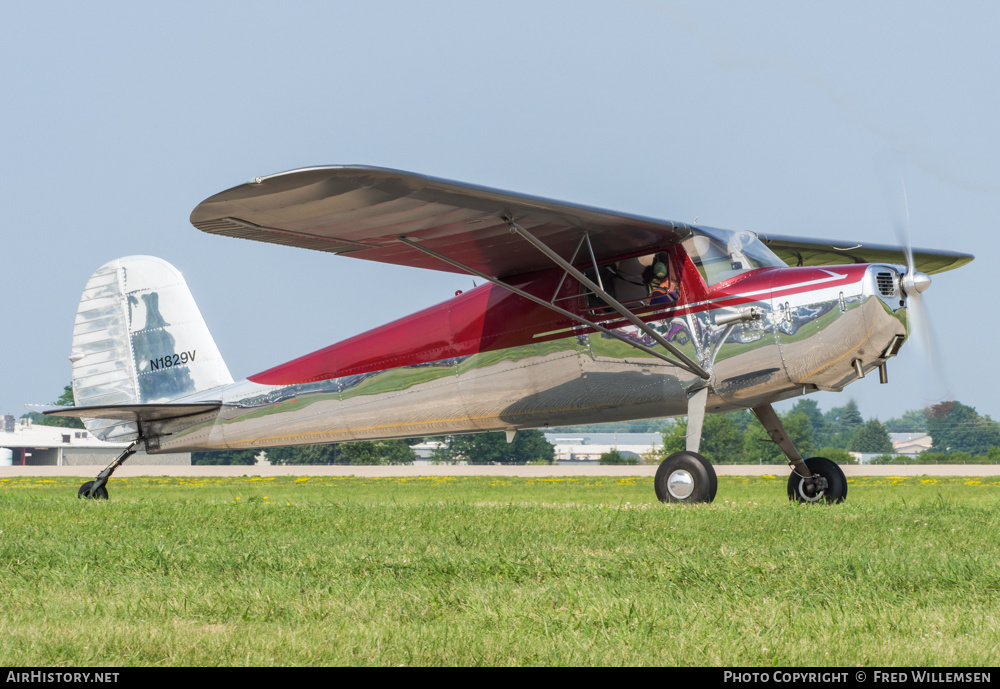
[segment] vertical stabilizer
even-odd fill
[[[76,406],[164,403],[232,382],[232,378],[180,272],[164,260],[148,256],[130,256],[112,261],[99,268],[87,282],[76,317],[71,355],[73,388]],[[90,431],[109,440],[135,438],[136,425],[110,420],[91,419],[84,421]]]

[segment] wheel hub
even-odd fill
[[[819,474],[814,474],[809,480],[802,478],[799,483],[799,493],[803,500],[810,502],[816,502],[823,499],[827,488],[829,487],[827,480]]]
[[[691,473],[685,470],[679,469],[670,474],[667,481],[667,489],[671,496],[678,500],[683,500],[690,496],[694,490],[694,479]]]

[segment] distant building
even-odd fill
[[[932,440],[931,436],[925,433],[890,433],[890,439],[896,454],[913,455],[919,454],[930,449],[932,444]]]
[[[641,460],[642,455],[654,450],[659,451],[662,447],[662,435],[657,433],[543,433],[546,440],[554,446],[555,464],[572,465],[597,464],[601,455],[615,448],[625,457],[634,457]],[[429,465],[433,463],[431,457],[434,450],[446,444],[441,442],[431,441],[410,446],[417,456],[414,465]],[[457,464],[467,464],[463,461]]]
[[[871,453],[849,452],[851,456],[857,459],[860,464],[867,464],[873,459],[884,454],[892,454],[901,455],[911,458],[915,457],[925,451],[930,449],[932,442],[931,437],[925,433],[889,433],[890,439],[893,445],[893,453]]]
[[[0,426],[0,465],[31,466],[45,466],[108,465],[127,447],[127,443],[110,443],[99,440],[83,429],[69,428],[32,424],[27,418],[16,422],[13,416],[7,415]],[[139,452],[127,460],[129,464],[150,465],[191,465],[191,453],[172,453],[148,455],[144,452]]]
[[[446,443],[438,441],[429,441],[416,444],[411,446],[411,450],[415,453],[416,457],[413,463],[416,466],[428,466],[433,464],[431,457],[434,450],[444,447]],[[457,462],[460,464],[466,464],[466,462]]]
[[[663,440],[661,433],[544,433],[545,437],[555,447],[555,459],[557,464],[597,464],[601,455],[615,449],[625,457],[634,457],[638,459],[652,450],[658,451],[662,449]]]

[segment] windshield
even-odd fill
[[[684,248],[702,275],[707,285],[711,286],[751,270],[764,267],[786,267],[785,263],[766,247],[753,232],[725,230],[713,228],[698,228],[693,235],[683,242]]]

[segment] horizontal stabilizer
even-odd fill
[[[52,416],[114,420],[136,422],[163,421],[198,415],[219,410],[222,405],[221,401],[208,401],[196,403],[109,405],[104,406],[60,407],[44,410],[43,414]]]

